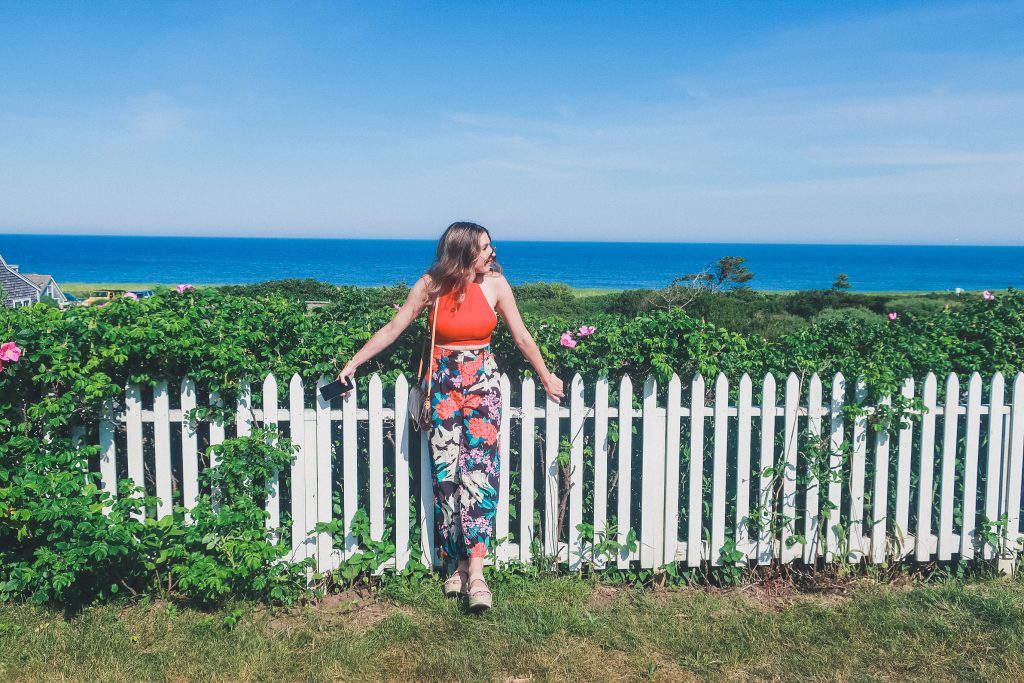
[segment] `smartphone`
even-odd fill
[[[353,384],[346,378],[345,382],[339,379],[320,387],[320,393],[324,400],[329,402],[335,398],[349,391],[353,388]]]

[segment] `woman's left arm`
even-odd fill
[[[501,274],[496,277],[499,292],[496,304],[496,308],[508,326],[513,339],[517,346],[536,371],[548,396],[558,402],[564,395],[563,381],[548,370],[535,341],[523,322],[514,298],[514,294],[507,280]]]

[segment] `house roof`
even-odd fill
[[[24,277],[29,279],[34,283],[42,287],[49,283],[50,280],[52,280],[52,276],[48,275],[29,273],[23,273]]]
[[[42,286],[31,280],[24,274],[18,271],[11,269],[7,263],[0,254],[0,269],[1,269],[10,275],[12,275],[33,287],[38,291],[42,289]]]

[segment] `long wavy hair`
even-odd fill
[[[441,296],[454,291],[456,301],[464,295],[470,275],[473,271],[473,263],[479,254],[478,247],[481,235],[485,234],[490,238],[490,232],[482,226],[469,222],[454,222],[446,229],[437,244],[435,260],[427,271],[430,281],[427,292],[431,302]],[[495,259],[491,264],[491,271],[502,273],[501,267]]]

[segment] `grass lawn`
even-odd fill
[[[248,604],[233,631],[224,626],[226,611],[207,613],[165,602],[89,608],[74,616],[23,605],[0,605],[0,681],[238,681],[371,681],[470,680],[474,681],[901,680],[1024,680],[1024,584],[1009,580],[889,587],[864,580],[829,594],[806,594],[754,586],[731,590],[691,589],[648,591],[597,586],[579,578],[549,578],[530,581],[512,578],[495,588],[496,608],[480,616],[467,614],[456,600],[443,599],[436,583],[389,589],[373,596],[333,595],[317,606],[274,611]]]

